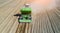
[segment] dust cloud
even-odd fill
[[[43,11],[47,9],[48,10],[52,9],[56,7],[57,7],[57,0],[33,0],[35,1],[31,1],[30,5],[32,9],[32,13],[36,13],[35,14]]]

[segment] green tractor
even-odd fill
[[[21,22],[32,22],[31,12],[32,10],[29,6],[29,4],[26,4],[24,8],[21,8],[20,12],[22,13],[20,14],[16,14],[16,16],[19,16],[18,20],[19,24]]]
[[[31,15],[31,8],[27,7],[23,8],[20,10],[21,14],[21,18],[20,16],[18,21],[21,22],[32,22]]]

